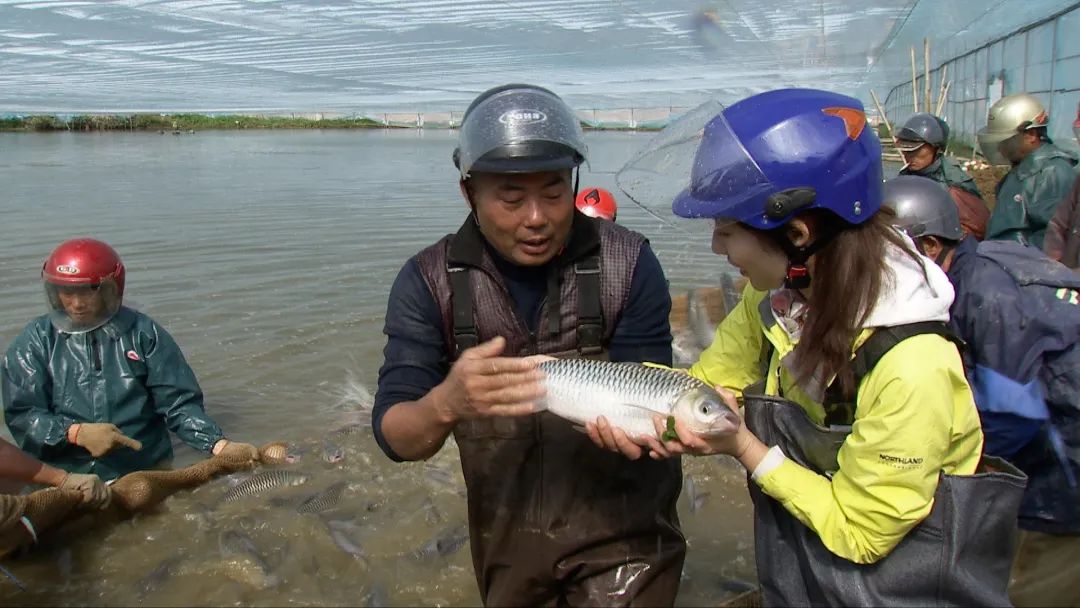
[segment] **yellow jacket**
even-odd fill
[[[836,555],[857,563],[873,563],[886,555],[931,511],[940,473],[972,475],[980,459],[983,439],[976,407],[955,345],[939,335],[920,335],[907,339],[891,349],[865,377],[858,388],[854,424],[838,455],[839,470],[829,479],[786,459],[775,446],[753,476],[760,488],[818,534],[826,547]],[[761,304],[767,294],[748,285],[739,304],[718,327],[712,344],[690,370],[691,375],[740,394],[743,388],[761,380],[764,339],[772,343],[773,351],[766,379],[766,395],[782,395],[802,406],[817,424],[824,420],[824,408],[794,384],[794,378],[782,362],[795,346],[783,327],[772,319],[771,307]],[[926,262],[932,283],[912,286],[910,273],[898,272],[898,284],[882,298],[866,327],[898,325],[923,320],[941,320],[952,300],[951,286],[935,264]],[[935,291],[933,302],[920,301],[919,291]],[[853,345],[853,352],[873,331],[866,328]],[[769,318],[763,319],[760,310],[766,310]]]

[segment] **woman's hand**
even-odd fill
[[[699,435],[690,430],[679,420],[674,420],[675,438],[671,438],[669,432],[667,440],[649,442],[649,456],[657,460],[685,454],[700,456],[720,454],[733,456],[749,470],[753,471],[765,456],[769,449],[746,427],[740,417],[740,426],[734,434],[719,436],[707,436]],[[715,388],[732,411],[739,412],[738,404],[733,394],[720,387]],[[658,415],[653,418],[657,436],[663,438],[668,429],[667,418]]]

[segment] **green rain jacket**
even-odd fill
[[[1042,249],[1047,226],[1059,205],[1063,201],[1072,185],[1076,175],[1074,167],[1078,162],[1072,155],[1050,143],[1045,143],[1026,157],[1004,177],[997,187],[997,202],[989,221],[986,238],[990,240],[1013,240]]]
[[[956,164],[956,160],[940,155],[933,163],[921,171],[915,171],[907,167],[900,171],[899,175],[916,175],[932,179],[948,187],[955,186],[977,197],[981,200],[982,194],[972,177]]]
[[[58,331],[45,315],[31,322],[9,347],[0,369],[5,421],[19,446],[42,461],[67,471],[97,474],[107,481],[136,470],[150,469],[173,456],[169,429],[198,451],[208,452],[224,436],[220,428],[204,412],[203,396],[195,376],[172,337],[148,316],[123,306],[110,321],[89,333],[71,334]],[[65,431],[74,423],[111,423],[143,445],[141,452],[121,447],[95,460],[86,449],[68,443]]]

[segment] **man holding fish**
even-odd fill
[[[407,261],[391,290],[385,328],[388,337],[373,414],[373,433],[381,448],[395,461],[427,459],[439,451],[452,432],[457,442],[468,491],[471,548],[477,582],[486,605],[672,605],[677,592],[685,550],[675,508],[682,476],[678,461],[629,460],[598,448],[569,421],[540,410],[544,393],[538,355],[607,358],[611,360],[671,362],[670,298],[662,269],[644,237],[611,222],[596,220],[575,211],[576,169],[587,157],[579,120],[565,103],[548,90],[529,85],[508,85],[483,92],[466,111],[454,160],[461,174],[460,190],[470,212],[460,229]]]

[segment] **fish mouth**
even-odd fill
[[[738,413],[728,410],[719,415],[715,420],[711,421],[705,429],[701,431],[697,431],[697,434],[707,437],[718,437],[734,435],[739,429],[742,424],[742,420]]]

